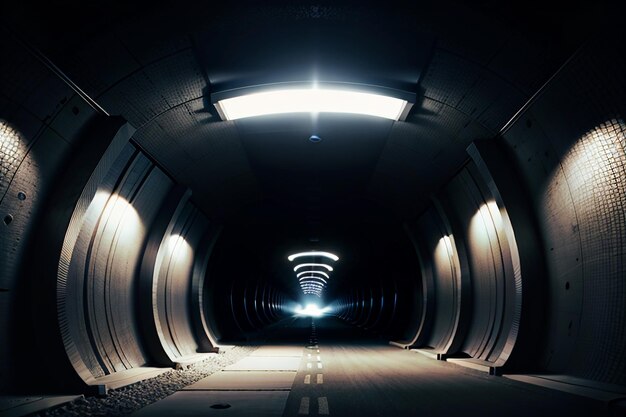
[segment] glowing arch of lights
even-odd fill
[[[307,271],[300,272],[295,276],[298,277],[299,277],[306,274],[319,274],[327,278],[328,279],[330,279],[330,277],[327,273],[320,271],[309,270]]]
[[[327,282],[326,280],[320,277],[316,276],[304,276],[298,279],[300,280],[298,281],[302,282],[306,280],[317,280],[321,281],[326,284]]]
[[[330,272],[334,271],[333,270],[332,266],[326,264],[316,263],[302,263],[304,264],[299,264],[294,267],[294,272],[298,270],[299,269],[306,267],[322,267],[326,269]]]
[[[338,261],[339,257],[333,253],[321,251],[309,251],[307,252],[302,252],[294,254],[288,256],[288,261],[292,261],[297,258],[302,257],[323,257],[328,258],[334,261]]]

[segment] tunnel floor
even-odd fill
[[[135,416],[203,415],[274,416],[328,415],[345,416],[455,416],[599,416],[607,414],[600,403],[581,397],[484,374],[452,364],[433,360],[415,353],[390,346],[381,339],[362,330],[348,325],[335,318],[288,318],[265,333],[264,346],[234,364],[158,402],[141,409]]]

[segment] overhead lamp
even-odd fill
[[[327,283],[327,281],[321,277],[315,276],[309,275],[311,276],[306,276],[299,278],[299,281],[302,282],[306,280],[317,280]]]
[[[308,270],[310,271],[304,271],[297,274],[296,277],[299,277],[306,274],[319,274],[326,277],[328,279],[330,279],[330,277],[327,273],[320,271]]]
[[[304,267],[322,267],[326,269],[330,272],[334,271],[333,270],[333,269],[330,265],[318,263],[305,263],[297,265],[294,267],[294,271],[296,271]]]
[[[302,288],[311,287],[320,288],[324,288],[324,284],[320,283],[316,283],[311,282],[307,283],[300,283],[300,285]]]
[[[320,251],[309,251],[307,252],[302,252],[294,254],[288,256],[288,261],[292,261],[297,258],[302,257],[325,257],[333,260],[334,261],[338,261],[339,257],[333,253]]]
[[[415,94],[384,87],[349,83],[281,83],[275,84],[247,87],[213,93],[211,99],[217,110],[223,120],[234,120],[251,117],[276,114],[299,113],[318,113],[322,112],[358,114],[379,117],[397,121],[404,120],[415,100]]]

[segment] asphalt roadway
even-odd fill
[[[369,417],[374,416],[508,416],[569,416],[602,416],[609,415],[602,403],[583,397],[486,374],[449,363],[434,360],[417,353],[391,346],[384,340],[332,317],[313,319],[305,317],[287,319],[272,328],[264,337],[263,347],[238,363],[137,412],[137,416],[203,415],[298,417],[315,416]]]

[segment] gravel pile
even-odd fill
[[[212,356],[203,361],[192,365],[185,369],[168,371],[156,377],[114,390],[110,390],[108,396],[102,398],[94,397],[82,398],[58,408],[46,411],[37,415],[48,417],[65,416],[121,416],[130,414],[179,390],[231,364],[248,355],[258,347],[237,346]]]

